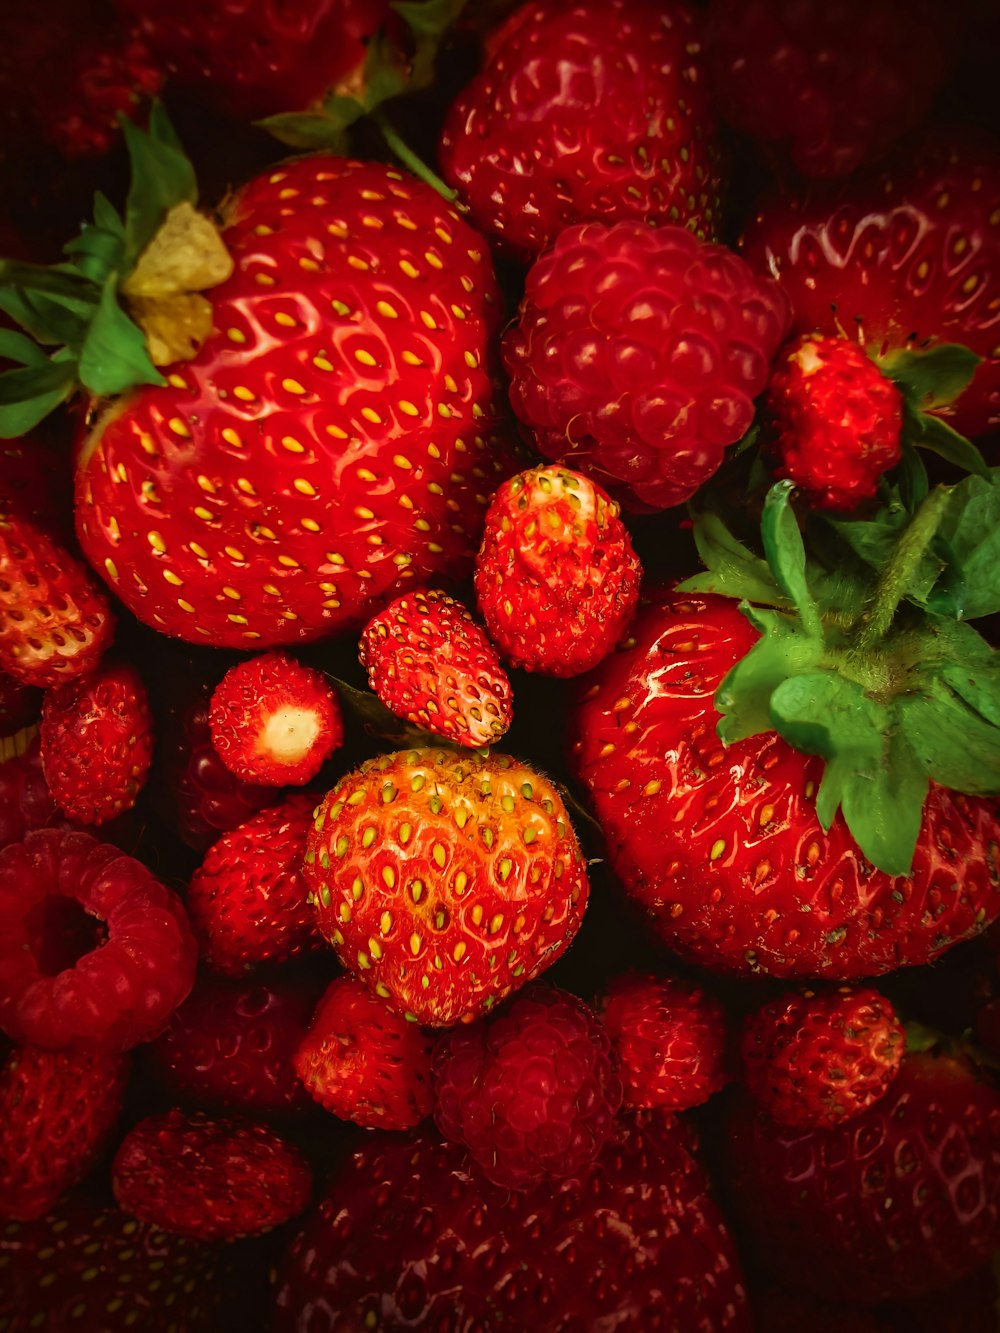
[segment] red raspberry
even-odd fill
[[[704,1103],[728,1082],[725,1011],[719,1002],[696,986],[678,979],[628,973],[610,984],[600,1013],[619,1057],[627,1107],[682,1110]]]
[[[793,1127],[810,1128],[836,1124],[858,1115],[884,1095],[898,1072],[905,1052],[905,1033],[889,1001],[873,989],[843,987],[825,994],[791,994],[765,1004],[747,1021],[741,1047],[746,1087],[777,1122]]]
[[[228,1120],[213,1121],[200,1114],[187,1116],[175,1109],[167,1114],[150,1116],[138,1123],[122,1141],[112,1165],[112,1186],[120,1208],[169,1232],[202,1240],[229,1240],[263,1233],[299,1214],[308,1203],[313,1179],[308,1164],[299,1152],[264,1125]]]
[[[874,495],[879,477],[900,461],[904,403],[898,387],[883,374],[860,346],[844,338],[810,334],[796,340],[782,353],[767,388],[767,405],[774,434],[773,449],[778,459],[777,476],[791,479],[819,509],[850,509]]]
[[[547,987],[533,987],[495,1018],[448,1034],[435,1056],[435,1121],[443,1134],[465,1145],[485,1176],[496,1185],[525,1190],[544,1180],[562,1180],[592,1163],[611,1134],[623,1094],[609,1037],[597,1017],[576,997]]]
[[[84,1176],[97,1157],[119,1117],[128,1073],[128,1060],[118,1055],[89,1056],[71,1052],[49,1052],[33,1046],[19,1046],[12,1052],[0,1074],[0,1217],[27,1220],[43,1216],[64,1190]]]
[[[477,558],[475,583],[481,611],[492,639],[515,667],[559,677],[572,677],[588,670],[611,652],[628,624],[637,603],[642,571],[617,506],[597,484],[567,469],[551,466],[526,471],[498,488],[487,514],[483,544]]]
[[[335,979],[322,997],[308,1032],[295,1055],[295,1069],[311,1096],[329,1111],[343,1119],[371,1128],[404,1129],[414,1126],[431,1113],[433,1102],[431,1083],[432,1041],[422,1030],[368,991],[358,978],[346,974]]]
[[[156,1035],[193,986],[197,951],[181,901],[139,862],[81,832],[40,829],[0,852],[0,1027],[13,1037],[45,1047],[95,1053],[125,1050]],[[50,911],[68,905],[86,923],[89,939],[77,961],[62,957],[61,922],[53,928]]]
[[[503,349],[512,406],[544,455],[581,469],[615,492],[656,511],[683,502],[720,467],[725,447],[741,439],[753,421],[755,399],[767,385],[771,362],[789,327],[790,307],[776,281],[755,275],[744,261],[723,247],[702,242],[683,228],[668,226],[656,230],[634,221],[607,227],[596,224],[568,228],[530,270],[517,324],[506,332]]]

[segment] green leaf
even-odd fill
[[[895,381],[914,408],[919,411],[945,406],[955,401],[970,383],[983,359],[961,344],[940,344],[925,351],[900,350],[879,361],[881,370]]]
[[[46,360],[44,365],[34,365],[0,374],[0,439],[18,438],[32,429],[57,406],[71,396],[77,383],[75,362],[68,357],[62,360]]]
[[[48,365],[48,358],[36,342],[13,330],[0,329],[0,358],[13,361],[22,366]]]
[[[811,592],[806,574],[806,553],[801,531],[790,500],[795,484],[787,480],[777,482],[768,492],[764,505],[761,528],[763,542],[768,564],[780,588],[795,606],[808,634],[822,638],[823,632],[821,617]]]
[[[361,103],[347,98],[329,99],[325,105],[344,104],[344,111],[331,109],[329,113],[281,113],[254,122],[286,145],[298,148],[324,148],[339,154],[345,154],[348,150],[347,129],[366,113]]]
[[[959,613],[963,618],[974,619],[1000,611],[1000,468],[993,470],[985,480],[978,476],[967,477],[955,486],[939,531],[953,563],[961,571],[963,586],[963,602]]]
[[[731,456],[735,458],[739,457],[751,449],[757,444],[760,434],[761,428],[759,422],[755,421],[740,440],[736,444],[733,448]]]
[[[696,575],[679,585],[679,590],[685,592],[712,592],[766,605],[782,605],[788,602],[777,583],[767,563],[739,541],[730,531],[721,517],[709,510],[697,515],[694,520],[693,533],[699,555],[708,572]]]
[[[932,780],[950,789],[973,795],[1000,795],[1000,728],[987,721],[952,692],[944,680],[932,680],[926,693],[899,699],[897,709],[903,730],[924,770]],[[1000,704],[1000,696],[994,696],[993,704]]]
[[[414,747],[433,746],[439,748],[458,748],[445,738],[410,723],[391,712],[370,690],[357,688],[320,666],[319,668],[334,687],[345,710],[362,728],[366,733],[380,740],[398,747]]]
[[[90,325],[80,356],[79,379],[95,396],[102,397],[117,394],[139,384],[165,384],[165,380],[150,360],[143,333],[129,318],[117,300],[117,274],[111,273],[107,279],[99,309]]]
[[[95,289],[94,303],[79,309],[79,303],[72,301],[67,304],[63,299],[28,295],[17,291],[0,289],[0,309],[8,314],[37,341],[44,345],[60,345],[77,346],[82,338],[90,318],[99,301],[99,290]]]
[[[121,117],[120,122],[130,157],[131,179],[125,212],[124,237],[124,260],[127,270],[131,268],[161,226],[168,212],[182,202],[197,203],[198,192],[193,167],[181,148],[164,110],[160,104],[154,104],[148,132],[142,130],[126,117]]]
[[[918,452],[908,440],[904,439],[902,447],[902,460],[894,472],[901,501],[909,513],[915,513],[929,492],[929,481],[925,465]]]
[[[939,417],[921,413],[917,417],[917,434],[914,442],[934,453],[964,471],[988,478],[989,470],[978,448]]]
[[[95,303],[99,290],[93,282],[77,272],[68,265],[45,266],[9,260],[0,260],[0,284],[5,288],[12,288],[22,293],[40,294],[75,302],[82,308]]]
[[[719,685],[714,699],[715,707],[721,715],[717,728],[720,738],[726,744],[771,730],[774,726],[771,714],[771,697],[776,688],[791,675],[813,668],[823,655],[824,647],[822,640],[805,634],[793,618],[780,612],[756,610],[745,603],[740,608],[761,635],[747,655],[728,672]]]

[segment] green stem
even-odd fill
[[[392,125],[382,108],[378,107],[370,112],[371,118],[378,127],[383,138],[390,149],[409,171],[434,189],[449,203],[454,203],[457,198],[457,192],[448,187],[422,160],[405,142]]]
[[[924,500],[902,535],[881,575],[871,600],[861,618],[861,627],[855,647],[862,652],[870,650],[884,638],[891,625],[900,601],[929,545],[936,533],[952,493],[953,487],[940,486],[933,489]]]

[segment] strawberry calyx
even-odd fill
[[[102,193],[95,197],[94,218],[64,248],[67,260],[51,267],[0,259],[0,308],[26,331],[0,330],[0,355],[14,362],[16,368],[0,374],[0,439],[22,436],[81,386],[97,399],[113,397],[141,384],[165,384],[157,367],[192,357],[211,329],[212,307],[201,293],[227,279],[234,266],[213,223],[196,209],[198,183],[162,106],[156,103],[146,132],[124,117],[120,120],[130,156],[132,180],[122,217]]]
[[[903,423],[902,438],[907,446],[926,449],[967,472],[987,477],[988,471],[979,449],[936,414],[956,401],[971,382],[983,358],[961,344],[941,344],[918,352],[902,349],[874,360],[882,372],[895,383],[903,398]]]

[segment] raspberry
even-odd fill
[[[742,437],[753,422],[755,397],[766,388],[771,360],[787,332],[791,315],[787,299],[773,279],[757,277],[744,261],[721,246],[703,243],[683,228],[667,226],[656,230],[632,221],[609,227],[596,224],[568,228],[530,270],[518,321],[504,336],[503,359],[511,377],[510,398],[516,415],[531,431],[541,453],[588,473],[614,493],[655,511],[683,502],[720,467],[725,448]]]
[[[0,1027],[13,1037],[47,1048],[93,1053],[125,1050],[154,1036],[192,987],[197,951],[180,899],[134,859],[82,832],[40,829],[0,852]],[[86,913],[87,932],[78,961],[65,957],[62,922],[52,920],[79,909]]]
[[[524,1190],[544,1180],[562,1180],[592,1163],[609,1137],[622,1101],[622,1087],[608,1034],[589,1008],[570,994],[538,986],[518,998],[503,1014],[469,1028],[456,1030],[445,1039],[435,1058],[435,1121],[443,1134],[464,1144],[486,1177],[496,1185]]]

